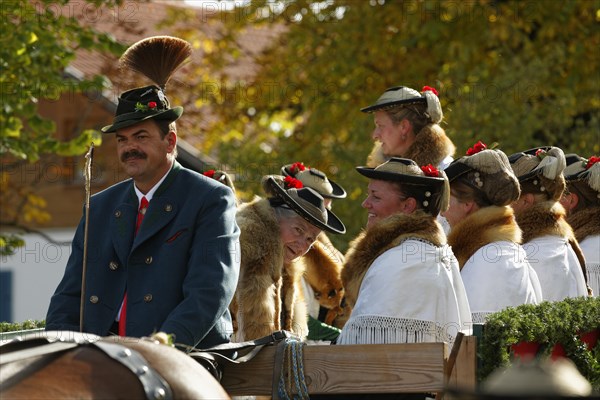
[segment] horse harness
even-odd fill
[[[136,376],[142,385],[148,400],[171,400],[173,396],[170,386],[149,364],[145,358],[137,351],[129,348],[122,344],[114,343],[95,335],[72,332],[68,332],[68,334],[57,338],[52,338],[43,333],[24,339],[18,337],[7,343],[0,345],[0,366],[4,369],[0,377],[0,389],[9,384],[12,377],[36,360],[43,359],[41,367],[51,362],[59,356],[79,346],[89,346],[101,351],[127,368]]]

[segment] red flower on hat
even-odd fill
[[[429,91],[433,92],[437,97],[438,95],[438,91],[434,88],[429,86],[425,86],[422,88],[422,92]]]
[[[541,159],[543,159],[546,155],[546,151],[543,149],[539,149],[535,152],[535,156]]]
[[[439,173],[438,169],[431,164],[428,164],[428,165],[420,167],[426,176],[433,177],[439,177]]]
[[[470,156],[478,153],[486,149],[487,149],[487,145],[484,143],[480,141],[478,141],[475,145],[471,147],[467,150],[466,155]]]
[[[303,187],[303,183],[299,180],[290,176],[286,176],[284,179],[284,185],[286,189],[290,189],[293,188],[299,189]]]
[[[290,168],[290,172],[294,175],[301,171],[304,171],[306,168],[302,162],[296,162],[292,164]]]
[[[206,171],[202,174],[205,176],[206,176],[210,178],[214,178],[215,170],[213,169]]]
[[[598,156],[591,156],[588,160],[588,161],[585,167],[586,170],[589,169],[595,164],[599,162],[600,162],[600,157]]]
[[[150,102],[148,103],[148,107],[151,109],[153,109],[157,107],[157,103],[152,101],[153,102]]]

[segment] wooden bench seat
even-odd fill
[[[466,389],[474,389],[476,384],[476,337],[466,336],[455,351],[456,357],[450,355],[450,349],[447,343],[416,343],[412,344],[304,346],[304,369],[305,381],[310,394],[389,393],[433,392],[442,393],[446,387],[456,387]],[[246,363],[226,365],[221,383],[231,396],[255,395],[271,395],[276,346],[267,346],[254,358]]]

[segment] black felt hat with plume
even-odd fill
[[[171,108],[169,101],[165,95],[165,87],[172,75],[192,53],[192,46],[183,39],[169,36],[155,36],[141,40],[129,47],[121,57],[119,61],[120,68],[129,68],[144,75],[156,84],[129,90],[120,95],[113,123],[100,129],[105,133],[110,133],[146,120],[151,119],[173,122],[183,114],[183,108],[179,106]]]

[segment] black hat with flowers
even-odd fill
[[[518,180],[511,168],[508,158],[505,153],[500,150],[488,149],[486,144],[481,141],[479,141],[467,150],[466,155],[453,161],[445,170],[451,185],[457,182],[463,183],[470,187],[483,193],[490,205],[500,206],[504,206],[508,205],[519,198],[520,194],[520,188]]]
[[[567,182],[577,178],[580,173],[586,170],[586,167],[588,163],[588,160],[581,156],[574,153],[570,153],[565,155],[566,167],[563,173],[564,177]]]
[[[569,186],[572,191],[575,189],[581,196],[585,197],[590,204],[600,204],[600,156],[592,156],[588,159],[583,158],[583,166],[582,170],[574,174],[569,177]]]
[[[171,76],[191,54],[191,44],[179,38],[167,36],[156,36],[144,39],[134,44],[126,50],[119,62],[121,68],[128,68],[141,73],[152,80],[156,84],[128,90],[120,95],[113,123],[100,129],[105,133],[111,133],[123,128],[151,119],[169,122],[177,120],[183,114],[183,108],[179,106],[172,108],[165,94],[165,87]]]
[[[309,187],[316,191],[325,198],[346,198],[346,191],[338,184],[328,178],[326,174],[317,169],[306,166],[301,162],[295,162],[295,163],[284,165],[281,169],[281,174],[284,176],[290,176],[301,181],[305,187]]]
[[[567,165],[564,153],[560,148],[552,146],[541,146],[510,155],[509,159],[511,166],[515,174],[521,183],[535,178],[539,176],[543,176],[549,180],[553,180],[562,175]]]
[[[425,210],[431,214],[436,215],[441,211],[447,209],[449,198],[449,185],[448,180],[444,172],[439,170],[430,164],[425,166],[420,166],[411,159],[392,157],[391,159],[380,165],[374,168],[362,167],[356,167],[356,170],[362,175],[372,179],[399,183],[402,187],[409,186],[416,190],[411,191]]]
[[[290,176],[268,175],[263,178],[262,182],[263,188],[273,206],[284,206],[292,210],[311,224],[323,230],[337,234],[342,234],[346,232],[346,228],[340,219],[330,210],[325,207],[324,198],[316,191],[309,187],[304,187],[301,181]]]

